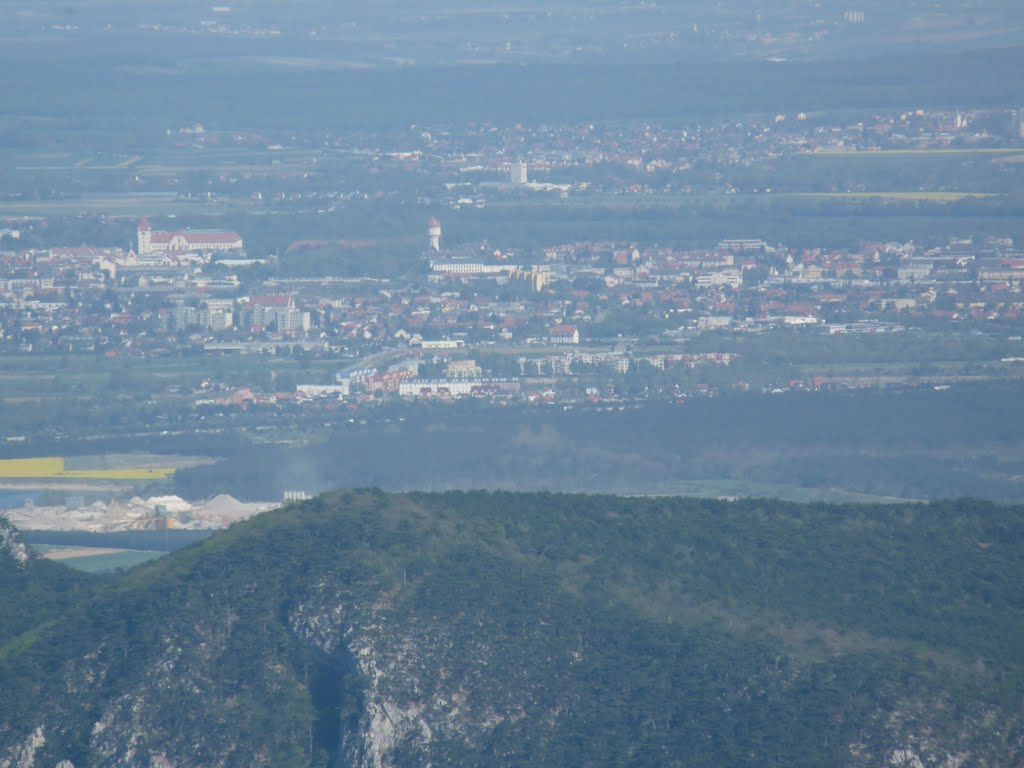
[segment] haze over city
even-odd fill
[[[1000,766],[1021,762],[1021,659],[1024,341],[1024,9],[1009,0],[570,3],[293,2],[9,2],[0,5],[0,596],[0,768],[111,766],[687,765]]]

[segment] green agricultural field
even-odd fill
[[[61,546],[55,545],[33,544],[32,548],[42,555],[46,559],[58,561],[74,569],[88,573],[104,573],[132,567],[159,558],[167,553],[158,551],[105,549]]]
[[[65,470],[71,472],[108,471],[163,469],[179,469],[212,463],[216,460],[206,457],[144,453],[111,453],[65,457]]]
[[[889,156],[930,156],[971,155],[1001,155],[1021,153],[1024,148],[1016,147],[1012,148],[947,148],[913,149],[861,150],[828,150],[817,152],[805,152],[800,154],[804,156],[825,158],[834,157],[866,157]]]
[[[121,552],[104,555],[99,555],[76,558],[70,558],[64,561],[71,568],[88,573],[106,573],[121,569],[127,569],[160,558],[167,553],[154,551],[145,551],[125,550]]]
[[[887,199],[905,201],[917,201],[947,203],[954,202],[969,198],[993,198],[999,196],[993,193],[937,191],[868,191],[866,192],[804,192],[782,193],[788,197],[808,199]]]
[[[316,155],[307,149],[268,149],[228,147],[180,148],[156,149],[145,154],[119,155],[105,153],[87,154],[83,156],[66,153],[36,153],[14,154],[12,158],[18,173],[61,172],[83,173],[121,171],[147,176],[196,171],[211,172],[264,172],[271,170],[278,172],[310,167]]]
[[[284,355],[271,356],[234,354],[229,356],[208,354],[188,357],[142,358],[98,358],[92,355],[11,355],[5,358],[5,369],[0,375],[0,400],[44,400],[71,395],[77,397],[108,396],[112,393],[142,393],[151,396],[173,386],[185,391],[196,387],[207,378],[222,382],[230,386],[250,386],[256,381],[282,375],[313,383],[329,380],[345,360],[300,360]]]
[[[72,198],[52,200],[17,200],[0,202],[0,217],[74,216],[85,214],[100,214],[137,217],[148,215],[221,215],[249,209],[237,201],[196,201],[180,200],[175,193],[153,193],[138,195],[117,195],[95,194]]]

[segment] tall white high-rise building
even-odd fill
[[[512,184],[524,184],[528,183],[528,169],[526,161],[520,160],[512,165],[510,179]]]

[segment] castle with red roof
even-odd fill
[[[220,251],[242,250],[244,246],[242,238],[237,232],[222,230],[193,230],[159,231],[153,230],[148,220],[144,217],[138,225],[138,255],[145,255],[159,253],[178,253]]]

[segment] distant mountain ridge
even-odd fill
[[[387,494],[376,491],[341,491],[270,512],[122,576],[92,580],[45,561],[0,557],[0,600],[18,608],[27,585],[75,599],[44,601],[17,626],[0,623],[0,768],[36,766],[463,766],[564,765],[737,766],[1006,766],[1024,760],[1021,696],[1024,686],[1024,524],[1020,509],[970,500],[922,505],[870,506],[514,493]]]

